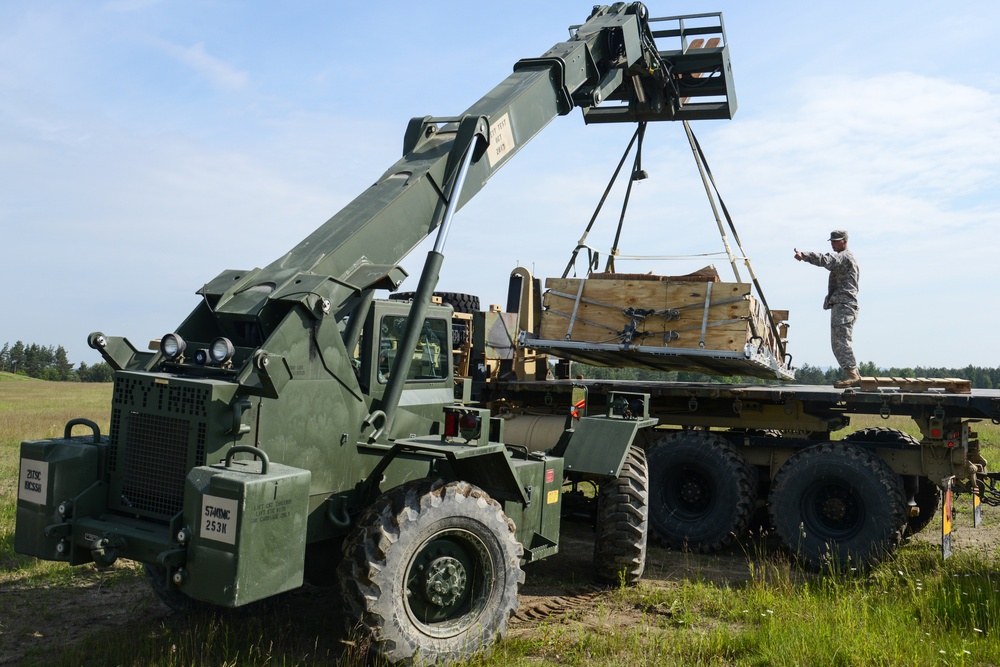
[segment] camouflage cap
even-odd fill
[[[848,236],[847,231],[843,230],[833,230],[830,235],[829,241],[838,241],[847,240]]]

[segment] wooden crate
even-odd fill
[[[761,303],[752,296],[750,284],[718,282],[710,278],[692,282],[689,275],[676,280],[668,277],[645,275],[631,275],[622,279],[620,274],[600,278],[578,279],[546,279],[539,338],[547,340],[567,340],[597,343],[625,343],[642,346],[718,350],[740,353],[756,334],[776,358],[780,358],[779,348]],[[655,312],[644,317],[630,317],[628,309]],[[780,315],[782,323],[787,319],[787,312],[772,311]],[[633,325],[634,333],[629,337],[629,330]]]

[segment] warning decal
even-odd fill
[[[20,479],[18,489],[18,499],[39,504],[45,504],[47,496],[48,462],[22,458],[20,462]]]
[[[489,162],[491,168],[495,167],[503,158],[515,148],[515,146],[512,128],[508,113],[504,113],[501,117],[494,122],[490,124],[489,133],[489,144],[487,151]]]
[[[200,524],[200,537],[235,545],[238,514],[238,500],[205,495],[202,499],[202,508]]]

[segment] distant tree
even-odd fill
[[[81,363],[79,368],[76,373],[82,382],[111,382],[113,379],[113,370],[106,362],[100,362],[89,367],[86,363]]]
[[[879,370],[874,362],[869,361],[867,362],[863,362],[859,364],[858,369],[860,375],[866,377],[879,377]]]
[[[795,382],[803,384],[822,384],[826,381],[823,371],[819,368],[805,363],[795,370]]]
[[[12,373],[20,373],[25,374],[25,345],[22,341],[18,340],[10,350],[9,354],[10,368]]]
[[[60,381],[69,381],[74,374],[73,371],[73,364],[69,362],[67,353],[64,347],[60,345],[56,349],[53,356],[53,366]]]

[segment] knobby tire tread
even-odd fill
[[[826,442],[799,451],[780,468],[773,482],[769,499],[769,511],[772,523],[785,548],[802,562],[813,569],[847,570],[854,568],[866,570],[894,552],[901,542],[906,525],[905,499],[901,480],[882,459],[865,449],[849,442]],[[824,488],[839,484],[841,488],[848,487],[860,498],[865,521],[854,533],[845,537],[835,537],[804,515],[805,498],[819,484]]]
[[[594,560],[594,577],[599,583],[635,585],[643,574],[646,557],[648,530],[648,474],[645,454],[639,447],[631,446],[619,476],[602,484],[598,496]]]

